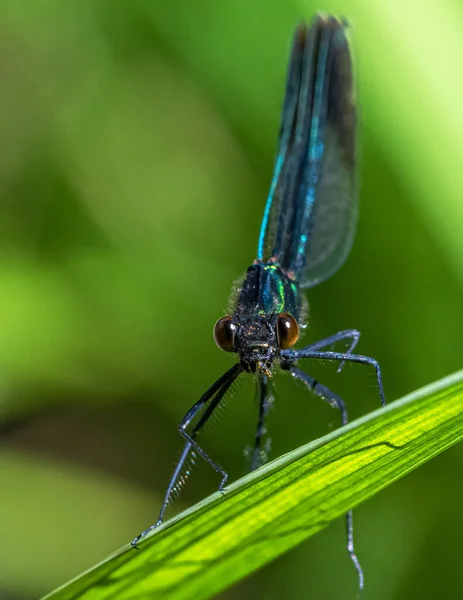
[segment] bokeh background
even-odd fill
[[[154,521],[181,443],[175,426],[192,403],[235,360],[214,347],[211,326],[224,313],[231,284],[254,258],[259,224],[271,176],[291,33],[296,22],[320,9],[350,18],[361,121],[361,212],[357,238],[347,265],[328,282],[310,291],[310,328],[306,339],[315,339],[352,326],[363,332],[359,350],[380,360],[387,397],[389,401],[462,367],[463,285],[463,4],[457,0],[349,0],[342,1],[188,0],[3,0],[0,7],[0,590],[2,600],[33,600],[108,555]],[[462,585],[463,448],[455,447],[356,510],[357,546],[366,574],[366,598],[438,600],[458,598]],[[357,580],[344,548],[344,524],[340,521],[224,594],[222,598],[354,598]],[[273,458],[336,427],[337,413],[280,375],[275,405],[269,420]],[[207,433],[206,446],[236,479],[247,470],[244,448],[251,442],[257,411],[251,377],[230,400],[219,424]],[[358,365],[337,375],[332,367],[313,364],[310,371],[344,397],[354,418],[380,405],[373,372]],[[177,511],[213,491],[219,480],[201,463],[176,507]]]

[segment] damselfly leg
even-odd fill
[[[138,542],[152,530],[159,526],[163,521],[165,512],[175,492],[183,485],[185,477],[184,469],[190,455],[194,452],[203,458],[221,477],[219,490],[223,489],[228,477],[226,471],[207,454],[196,441],[196,438],[222,400],[232,384],[241,372],[241,367],[237,364],[230,369],[212,385],[190,409],[183,418],[178,427],[180,434],[185,438],[186,443],[167,488],[158,518],[155,524],[151,526],[136,537],[131,544],[135,549]],[[186,429],[194,419],[206,407],[205,411],[189,433]]]

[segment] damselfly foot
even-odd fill
[[[132,540],[131,545],[134,549],[139,550],[138,546],[137,548],[137,543],[142,539],[151,531],[155,529],[160,525],[161,525],[162,521],[158,520],[156,524],[151,526],[146,530],[144,531],[135,538]]]

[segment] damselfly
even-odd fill
[[[258,242],[257,256],[231,300],[230,315],[218,320],[214,328],[214,339],[220,349],[238,354],[238,362],[217,380],[189,410],[180,423],[179,430],[186,443],[167,490],[157,522],[131,543],[135,546],[139,539],[161,523],[172,495],[181,487],[191,454],[200,455],[221,477],[219,489],[223,489],[227,480],[227,472],[201,448],[196,438],[237,378],[244,372],[253,373],[258,387],[259,414],[252,458],[252,469],[259,466],[264,425],[269,399],[269,381],[277,369],[288,371],[312,392],[340,411],[342,425],[348,422],[344,401],[297,366],[302,359],[321,359],[339,362],[338,372],[349,361],[372,366],[375,370],[382,404],[385,404],[380,368],[375,359],[352,353],[359,340],[360,333],[354,329],[342,331],[299,349],[292,349],[298,340],[300,328],[305,326],[305,300],[300,290],[312,287],[327,279],[345,262],[353,241],[357,218],[356,173],[356,114],[351,57],[344,22],[332,17],[315,16],[311,25],[301,24],[296,29],[289,66],[277,154],[270,191],[265,209]],[[364,584],[363,572],[354,550],[352,511],[347,514],[347,549],[358,573],[360,590]],[[339,341],[349,344],[345,353],[326,350]]]

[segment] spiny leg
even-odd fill
[[[218,391],[202,416],[192,430],[190,435],[186,430],[187,426],[202,407],[196,408],[195,412],[190,411],[182,421],[179,426],[179,432],[202,458],[217,472],[222,476],[218,490],[222,491],[228,477],[228,475],[220,465],[212,460],[209,456],[195,440],[197,435],[206,424],[214,411],[222,400],[239,373],[240,369],[234,369],[234,373],[232,377],[224,383]]]
[[[341,421],[342,425],[348,424],[348,416],[346,407],[344,401],[338,396],[326,387],[297,367],[294,366],[282,367],[287,368],[293,377],[303,382],[309,390],[326,402],[331,406],[339,409],[341,416]],[[351,510],[346,513],[346,525],[347,549],[358,575],[359,587],[359,593],[363,592],[364,584],[364,573],[358,558],[355,552],[354,541],[353,518],[353,511]]]
[[[348,330],[341,331],[326,338],[317,341],[311,344],[304,349],[307,350],[320,350],[340,341],[347,339],[351,339],[352,340],[350,345],[346,352],[347,354],[351,354],[355,348],[359,341],[361,333],[353,328]],[[337,372],[341,371],[346,361],[341,361],[338,367]]]
[[[224,469],[212,460],[208,455],[197,443],[195,439],[221,401],[233,382],[241,372],[241,366],[235,365],[214,383],[190,409],[179,424],[179,433],[186,439],[186,443],[169,483],[156,523],[136,537],[130,544],[135,548],[140,539],[147,535],[147,533],[161,524],[173,493],[182,477],[182,471],[190,453],[195,451],[216,471],[221,475],[221,481],[219,486],[219,490],[223,489],[228,476]],[[210,400],[212,400],[197,424],[193,427],[191,435],[187,433],[186,429],[191,422]]]
[[[341,417],[341,424],[344,425],[348,423],[348,416],[345,402],[337,395],[322,384],[307,374],[299,368],[295,366],[287,366],[283,365],[282,367],[289,371],[293,377],[303,382],[309,390],[326,402],[332,407],[339,409]]]
[[[374,366],[376,373],[378,386],[381,399],[381,403],[384,407],[386,404],[381,372],[378,362],[374,359],[366,356],[353,354],[327,351],[314,351],[310,345],[309,347],[298,350],[285,350],[280,353],[282,357],[291,363],[299,359],[314,359],[347,362],[354,362]]]
[[[259,411],[258,422],[255,435],[255,439],[251,462],[251,471],[257,469],[262,463],[262,452],[261,447],[262,437],[266,434],[265,423],[265,419],[268,412],[268,375],[262,375],[259,379],[258,385],[259,395]]]

